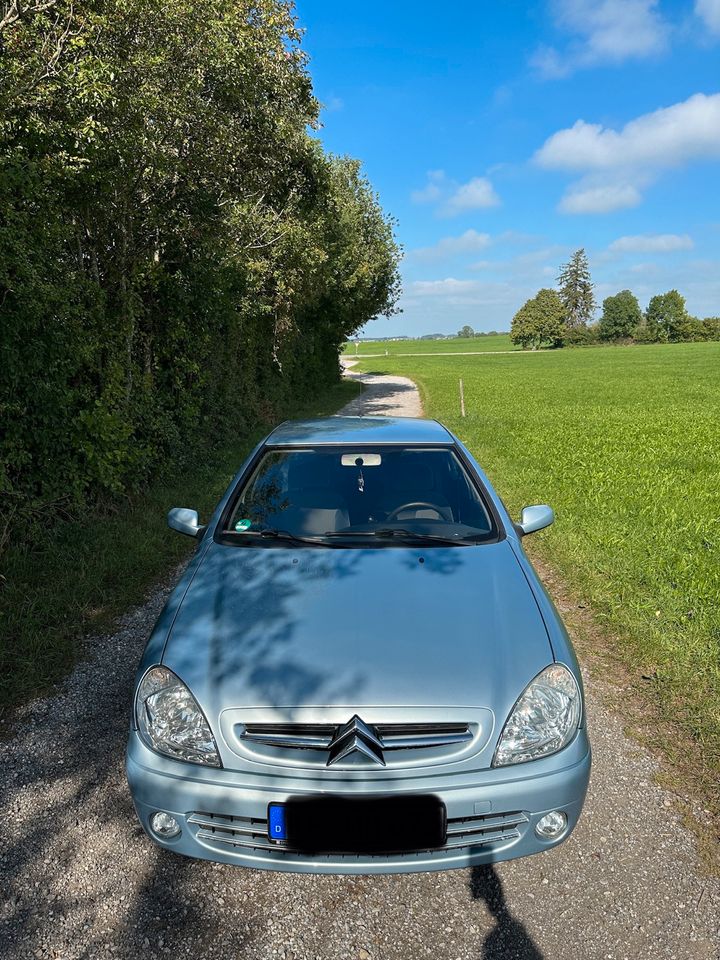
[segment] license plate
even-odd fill
[[[409,797],[357,798],[324,797],[308,798],[292,798],[284,804],[270,804],[268,810],[268,837],[286,847],[304,853],[380,853],[391,854],[426,850],[442,846],[446,842],[447,821],[445,805],[436,797],[426,796]]]

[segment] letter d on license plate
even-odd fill
[[[269,818],[268,831],[269,839],[279,841],[285,841],[287,837],[286,815],[285,806],[281,804],[270,804],[268,809],[269,811]]]

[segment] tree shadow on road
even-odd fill
[[[511,912],[507,902],[501,880],[493,866],[479,866],[472,869],[469,886],[473,899],[484,901],[495,921],[495,925],[486,937],[482,946],[482,960],[507,960],[512,957],[518,960],[543,960],[543,955],[524,926]]]

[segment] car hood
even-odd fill
[[[503,718],[529,681],[554,658],[547,633],[532,592],[508,541],[470,547],[345,549],[341,548],[235,547],[211,543],[183,600],[166,644],[162,661],[188,685],[209,718],[216,718],[224,708],[269,706],[291,717],[293,708],[312,706],[486,706]]]

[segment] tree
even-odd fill
[[[602,340],[613,340],[631,337],[642,321],[642,313],[637,299],[630,290],[624,289],[614,296],[607,297],[603,302],[603,310],[599,325],[599,335]]]
[[[460,338],[471,338],[476,336],[475,332],[472,327],[468,325],[464,325],[458,332],[457,336]]]
[[[540,290],[536,296],[525,303],[515,315],[512,321],[510,337],[512,342],[525,348],[529,347],[536,349],[544,345],[561,346],[565,329],[565,314],[563,305],[557,292],[551,289],[544,288]]]
[[[399,295],[398,254],[391,220],[383,212],[357,161],[328,155],[308,130],[317,125],[318,107],[290,0],[221,0],[209,5],[196,0],[89,0],[81,5],[72,0],[9,1],[0,21],[0,497],[47,523],[56,504],[70,505],[136,488],[179,457],[199,455],[198,444],[249,430],[339,378],[338,349],[344,339],[378,314],[393,312]]]
[[[720,340],[720,317],[708,317],[703,320],[702,323],[705,332],[704,339],[709,340]]]
[[[653,338],[668,342],[675,342],[694,339],[695,333],[691,318],[687,312],[685,304],[685,298],[675,289],[662,294],[656,295],[649,302],[645,317],[647,334]]]
[[[568,263],[562,266],[558,278],[558,282],[560,287],[559,294],[565,313],[565,323],[569,329],[585,326],[592,320],[596,307],[588,261],[585,251],[581,248],[575,252]]]

